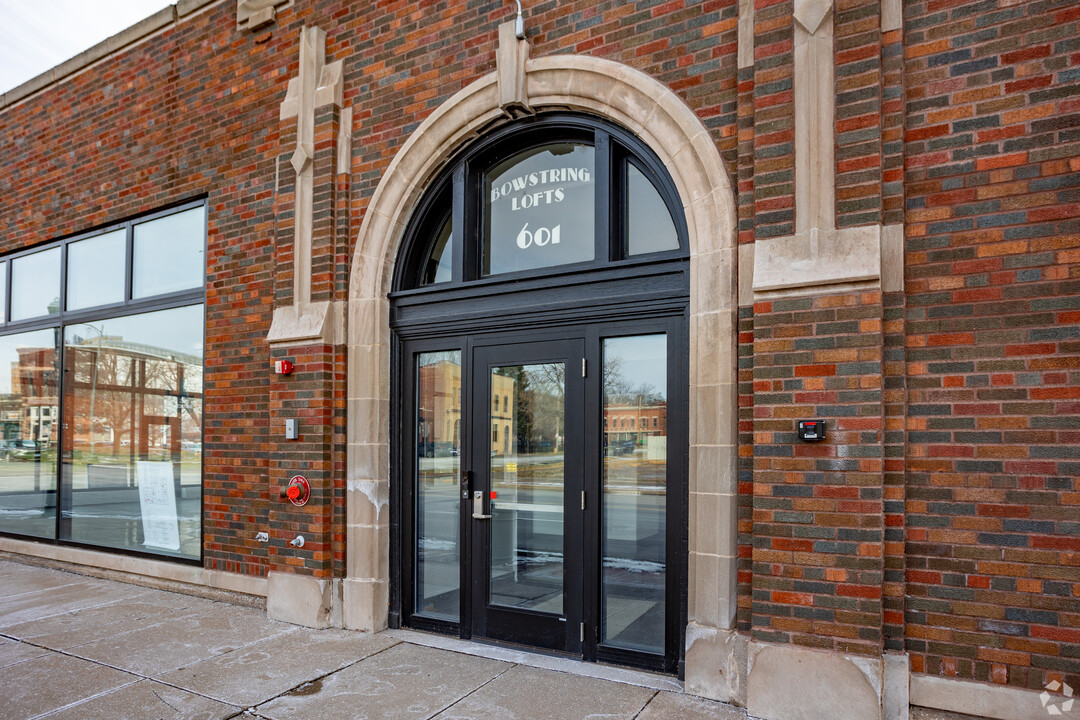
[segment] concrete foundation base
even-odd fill
[[[1036,691],[966,680],[912,673],[910,683],[910,703],[914,705],[1001,720],[1044,720],[1051,715],[1041,702],[1040,693]],[[1066,699],[1060,694],[1050,696],[1052,704],[1059,705]]]
[[[748,638],[733,631],[707,627],[691,622],[686,628],[685,686],[686,692],[703,697],[742,706],[746,705],[746,672]]]
[[[770,645],[751,641],[748,648],[747,710],[753,716],[768,720],[882,720],[882,663],[880,659],[825,652],[787,645]]]
[[[268,577],[267,614],[273,619],[313,628],[331,628],[335,604],[341,606],[340,596],[335,597],[335,589],[341,586],[330,579],[322,579],[279,572],[271,572]]]

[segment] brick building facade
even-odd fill
[[[0,550],[261,597],[275,618],[367,630],[410,621],[400,602],[401,562],[410,545],[399,536],[401,447],[413,443],[403,394],[396,272],[434,182],[462,153],[525,116],[568,113],[597,118],[637,139],[668,172],[686,253],[684,406],[664,405],[662,425],[682,413],[687,431],[667,457],[685,457],[682,491],[667,497],[682,523],[676,598],[676,665],[691,692],[747,706],[757,717],[788,718],[797,704],[818,717],[906,718],[908,703],[1005,719],[1043,717],[1038,693],[1055,682],[1080,688],[1080,21],[1074,0],[743,0],[526,3],[523,40],[514,35],[512,3],[185,0],[0,98],[0,250],[9,254],[83,237],[176,208],[205,207],[205,295],[168,301],[204,304],[200,547],[187,564],[91,548],[93,537],[37,536],[1,527]],[[311,484],[311,501],[295,507],[281,493],[297,473]],[[806,418],[826,421],[824,442],[800,442],[795,425]],[[51,469],[63,484],[72,446],[61,439]],[[3,332],[45,328],[8,314]],[[178,437],[170,452],[176,466],[193,458]],[[123,307],[154,311],[169,303],[141,305],[133,289]],[[289,419],[299,420],[299,439],[284,439]],[[280,359],[296,365],[291,375],[273,372]],[[843,696],[846,716],[828,705]]]

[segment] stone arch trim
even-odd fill
[[[691,252],[689,521],[690,525],[688,663],[695,639],[733,627],[736,604],[737,397],[736,392],[736,214],[734,192],[712,137],[694,112],[669,88],[644,73],[612,61],[581,55],[554,55],[524,62],[527,103],[535,111],[562,109],[592,113],[621,124],[645,142],[663,162],[676,185],[686,216]],[[427,118],[398,151],[373,195],[360,228],[350,276],[348,339],[347,576],[344,582],[344,621],[347,627],[369,630],[385,627],[388,590],[390,343],[388,300],[394,262],[408,221],[427,185],[458,149],[506,116],[500,104],[497,71],[460,90]]]

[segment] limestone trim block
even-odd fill
[[[519,113],[532,114],[526,87],[526,63],[529,58],[530,45],[528,40],[517,38],[514,21],[501,23],[498,29],[499,43],[496,53],[497,82],[500,108],[510,117],[516,117]]]
[[[339,175],[351,173],[352,152],[353,114],[352,107],[344,107],[341,113],[338,139],[336,171]]]
[[[342,582],[343,603],[342,614],[344,628],[369,632],[380,632],[386,629],[389,599],[389,579],[368,579],[346,578]]]
[[[739,0],[738,13],[737,65],[738,69],[754,67],[754,0]]]
[[[738,251],[738,306],[751,306],[754,301],[754,291],[753,287],[754,277],[754,260],[756,243],[744,243],[739,246]]]
[[[809,288],[861,281],[879,281],[881,273],[881,255],[882,227],[874,225],[832,230],[811,229],[793,236],[761,239],[754,242],[753,290],[756,295],[765,291],[791,288]]]
[[[768,644],[750,640],[747,655],[747,710],[750,715],[766,720],[882,720],[882,682],[883,664],[880,658],[856,656],[789,645]]]
[[[1049,715],[1041,703],[1039,691],[967,680],[912,673],[910,677],[910,701],[912,705],[1002,720],[1045,720]]]
[[[795,192],[796,234],[814,228],[830,229],[835,227],[835,91],[833,39],[832,0],[795,0],[795,24],[793,93],[795,120]]]
[[[179,587],[184,585],[201,587],[263,598],[267,597],[267,579],[259,577],[204,568],[148,558],[119,555],[114,553],[83,548],[52,545],[9,538],[0,537],[0,552],[8,553],[75,566],[72,571],[96,575],[103,572],[120,574],[119,580],[153,586],[167,586],[186,592],[192,592]]]
[[[883,226],[881,238],[881,288],[883,292],[900,292],[904,290],[904,226],[900,224],[892,224]]]
[[[881,0],[881,28],[882,32],[887,32],[902,29],[903,25],[903,0]]]
[[[315,110],[326,105],[343,106],[343,61],[325,64],[325,32],[317,27],[303,27],[300,35],[298,76],[289,80],[286,95],[280,106],[279,119],[284,122],[295,118],[297,123],[297,144],[289,162],[297,175],[295,196],[293,306],[275,308],[273,320],[267,339],[272,344],[294,343],[302,341],[318,341],[334,344],[345,343],[344,307],[341,303],[311,302],[311,267],[314,189],[314,171],[312,164],[314,154]],[[351,165],[352,108],[344,108],[341,113],[335,169],[337,174],[349,172]]]
[[[293,4],[292,0],[236,0],[236,29],[239,31],[254,32],[276,21],[276,12]]]
[[[364,559],[349,570],[381,573],[384,564],[369,557],[373,548],[386,553],[382,535],[389,529],[379,508],[353,507],[370,501],[361,488],[376,491],[389,481],[388,465],[372,462],[389,442],[388,402],[390,382],[389,352],[390,334],[386,305],[396,254],[410,217],[428,184],[461,147],[507,117],[506,107],[588,112],[624,126],[643,140],[657,155],[672,176],[687,218],[691,258],[691,368],[707,385],[690,387],[692,426],[689,433],[703,449],[691,472],[690,486],[717,506],[716,518],[734,516],[736,498],[729,487],[736,474],[736,372],[734,344],[737,263],[735,194],[711,134],[691,109],[668,86],[629,66],[592,56],[567,55],[527,58],[528,46],[500,28],[499,67],[456,93],[423,121],[395,155],[372,196],[358,232],[349,284],[349,422],[347,515],[351,518],[376,519],[374,524],[359,523],[347,530],[347,556]],[[690,556],[692,602],[704,608],[696,619],[700,626],[724,627],[734,615],[737,547],[732,532],[708,544],[715,552]],[[346,627],[375,630],[386,625],[387,579],[349,576],[344,583]],[[700,583],[695,576],[696,559],[705,571]],[[706,402],[713,413],[705,414],[694,402]]]
[[[267,613],[270,618],[298,625],[319,629],[330,627],[334,609],[333,604],[335,587],[332,579],[297,575],[292,573],[270,572],[268,578]]]
[[[313,343],[334,345],[345,344],[345,304],[341,302],[320,301],[276,308],[273,317],[267,340],[272,346],[288,344]]]
[[[879,289],[885,292],[898,292],[904,289],[904,230],[902,224],[885,225],[870,225],[828,230],[813,228],[792,236],[759,239],[740,248],[739,305],[749,305],[756,300],[831,292]],[[747,288],[747,277],[753,278]]]

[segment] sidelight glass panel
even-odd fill
[[[0,442],[0,531],[49,538],[55,537],[56,498],[56,445],[59,428],[58,355],[58,330],[48,329],[0,337],[0,422],[3,438]]]
[[[61,249],[57,247],[17,258],[12,261],[11,320],[15,321],[60,313],[60,279]]]
[[[416,446],[417,450],[416,491],[416,586],[415,613],[456,622],[460,619],[460,554],[459,535],[460,523],[458,483],[460,474],[461,422],[461,353],[455,350],[418,354],[416,371]]]
[[[490,420],[492,429],[490,450],[491,504],[491,545],[489,599],[491,604],[558,614],[563,614],[564,577],[563,536],[564,495],[565,366],[562,362],[491,368],[490,391],[493,398]],[[510,397],[509,405],[498,405],[497,396]]]
[[[497,165],[484,175],[485,204],[483,242],[483,275],[490,275],[594,260],[595,253],[595,214],[594,147],[579,143],[555,143],[527,150]]]
[[[62,537],[77,542],[192,558],[200,558],[201,522],[203,374],[203,305],[185,307],[66,326],[64,336],[64,403],[65,421],[63,477],[65,497],[61,518]]]
[[[665,334],[605,339],[603,346],[604,425],[601,643],[641,651],[659,653],[664,652],[665,624],[667,421],[667,343]]]
[[[152,220],[134,226],[133,269],[133,298],[143,298],[156,295],[203,287],[205,280],[205,265],[206,211],[204,206]]]
[[[626,212],[627,254],[631,256],[667,250],[677,250],[679,246],[678,235],[670,211],[659,192],[647,176],[632,163],[627,162],[627,196]]]
[[[71,243],[68,248],[67,283],[66,304],[68,311],[121,302],[125,299],[126,230],[119,230],[107,234]]]

